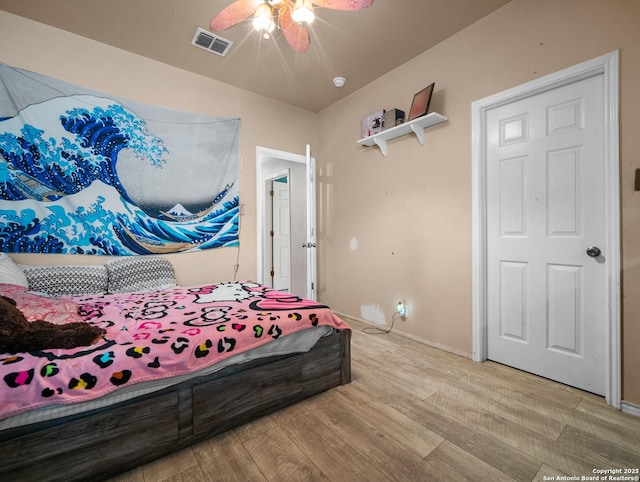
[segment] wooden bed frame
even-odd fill
[[[351,379],[350,344],[351,331],[343,330],[323,338],[308,352],[267,358],[229,367],[209,376],[196,378],[162,390],[108,407],[58,419],[0,431],[0,480],[23,481],[45,480],[49,481],[102,480],[126,471],[314,395],[339,385],[349,383]]]

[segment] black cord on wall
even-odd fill
[[[395,321],[397,315],[401,315],[401,313],[397,311],[393,313],[392,318],[391,326],[387,330],[375,327],[367,327],[363,328],[362,332],[369,334],[388,334],[393,328]]]

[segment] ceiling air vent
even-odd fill
[[[201,28],[198,28],[191,43],[194,46],[204,49],[222,56],[226,55],[226,54],[233,44],[233,42],[227,39],[225,39]]]

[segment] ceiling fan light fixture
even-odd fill
[[[257,7],[253,21],[253,26],[255,30],[268,33],[272,31],[275,27],[272,17],[272,11],[270,5],[266,3],[262,3]]]
[[[315,17],[311,0],[296,0],[294,8],[291,14],[291,18],[297,23],[302,24],[309,24],[313,22]]]
[[[236,0],[214,16],[210,23],[210,30],[214,32],[225,30],[253,17],[253,28],[264,38],[269,38],[271,32],[277,29],[281,30],[286,40],[293,49],[300,53],[306,52],[310,44],[309,26],[315,19],[314,10],[314,4],[320,7],[336,10],[360,10],[372,5],[375,0]]]

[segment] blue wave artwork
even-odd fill
[[[109,97],[41,75],[0,64],[0,252],[112,255],[163,254],[239,245],[239,119],[205,116],[162,108]]]

